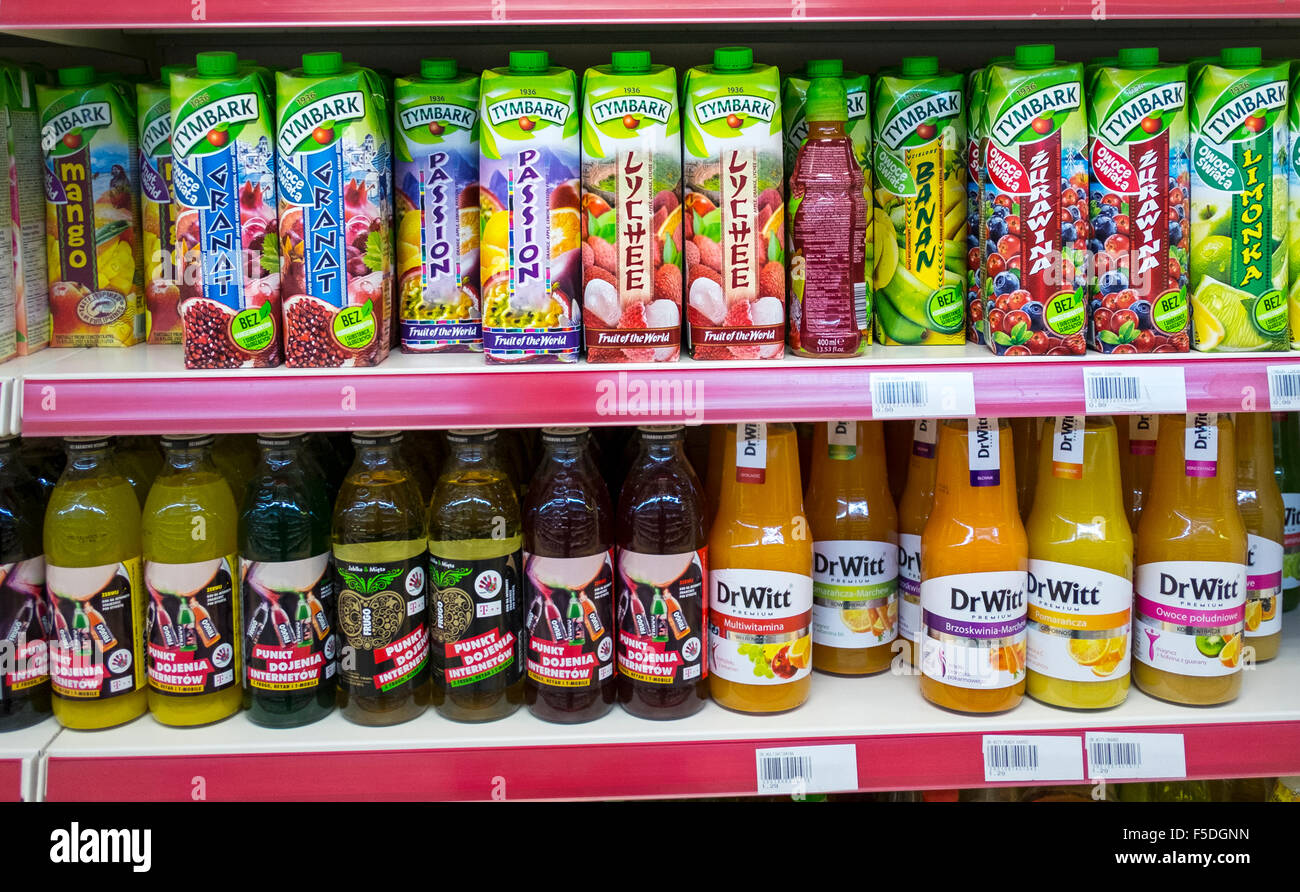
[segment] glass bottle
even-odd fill
[[[1280,441],[1275,447],[1281,454],[1281,481],[1279,485],[1284,506],[1283,611],[1290,611],[1300,604],[1300,413],[1288,412],[1278,423],[1281,432]]]
[[[19,440],[15,436],[0,438],[0,647],[6,648],[9,665],[0,675],[0,732],[30,726],[49,716],[52,708],[47,638],[52,630],[44,593],[45,560],[42,551],[42,532],[44,500],[40,485],[28,470],[20,455]]]
[[[1115,421],[1119,436],[1120,464],[1123,497],[1131,531],[1137,531],[1142,510],[1150,491],[1153,472],[1160,416],[1156,415],[1119,416]]]
[[[895,642],[908,664],[916,665],[915,641],[921,625],[920,589],[921,581],[921,538],[932,510],[937,466],[936,453],[939,421],[935,419],[919,419],[911,422],[913,429],[906,485],[899,503],[899,541],[898,560],[899,582],[899,637]]]
[[[1246,644],[1254,647],[1254,662],[1264,662],[1277,656],[1282,634],[1281,586],[1284,555],[1284,507],[1274,473],[1271,417],[1266,413],[1243,413],[1235,415],[1236,439],[1236,497],[1238,510],[1247,533],[1247,597],[1244,614]]]

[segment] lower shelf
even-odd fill
[[[60,726],[53,718],[24,729],[0,733],[0,802],[30,801],[37,797],[39,783],[37,778],[43,753],[52,740],[60,733]]]

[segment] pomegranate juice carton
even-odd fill
[[[715,50],[713,64],[689,68],[684,83],[684,227],[689,331],[693,356],[698,359],[780,359],[785,351],[785,249],[782,126],[779,71],[773,66],[755,63],[749,48],[734,47]]]
[[[45,209],[43,163],[36,92],[36,76],[33,70],[11,63],[0,63],[0,90],[4,90],[8,121],[3,138],[6,145],[13,262],[13,288],[15,308],[16,348],[19,355],[29,354],[48,346],[50,338],[49,293],[46,265]]]

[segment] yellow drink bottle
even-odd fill
[[[1282,633],[1282,578],[1284,547],[1284,507],[1274,471],[1273,434],[1269,413],[1239,413],[1236,417],[1236,494],[1237,506],[1247,534],[1247,598],[1244,611],[1246,644],[1253,646],[1255,662],[1262,662],[1277,657]]]
[[[899,637],[896,642],[905,660],[914,666],[917,662],[913,648],[921,625],[920,589],[921,583],[921,537],[932,510],[937,464],[936,451],[939,422],[935,419],[919,419],[913,422],[912,444],[905,489],[899,503]]]
[[[1143,506],[1149,493],[1154,466],[1159,420],[1159,415],[1118,416],[1114,421],[1119,435],[1120,469],[1124,504],[1131,530],[1136,534]]]
[[[1027,654],[1027,693],[1036,700],[1057,706],[1080,709],[1108,708],[1124,702],[1130,685],[1130,643],[1133,561],[1133,542],[1121,496],[1116,424],[1106,417],[1063,416],[1046,420],[1039,452],[1034,505],[1026,526],[1029,545]]]

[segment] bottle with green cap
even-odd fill
[[[746,47],[716,48],[712,63],[688,68],[683,85],[686,289],[692,354],[697,359],[779,359],[784,355],[786,230],[785,226],[783,136],[779,71],[775,66],[754,62],[752,50]]]
[[[1289,170],[1293,165],[1288,120],[1288,62],[1263,59],[1259,47],[1225,47],[1218,58],[1193,65],[1188,91],[1190,139],[1192,144],[1190,235],[1190,297],[1194,349],[1207,352],[1230,352],[1288,350],[1292,344],[1292,324],[1300,325],[1300,306],[1288,307]]]
[[[582,161],[584,339],[589,362],[671,362],[679,359],[683,288],[684,245],[681,201],[682,165],[681,130],[676,73],[673,67],[654,63],[648,50],[613,51],[610,64],[587,68],[583,78]]]
[[[421,60],[419,73],[396,79],[394,104],[397,284],[401,350],[410,353],[482,351],[479,256],[479,75],[460,70],[454,58],[428,58]]]
[[[146,340],[152,344],[182,344],[179,283],[175,251],[175,210],[172,200],[171,98],[170,89],[171,76],[183,68],[170,65],[162,68],[157,82],[144,81],[136,85],[140,157],[140,206],[146,316]]]
[[[1287,249],[1289,285],[1288,302],[1290,325],[1291,349],[1300,349],[1300,62],[1293,61],[1290,65],[1290,77],[1287,115],[1289,147],[1286,166],[1287,170],[1289,200]]]
[[[553,65],[546,51],[516,50],[509,53],[508,66],[484,70],[480,90],[480,277],[483,305],[483,348],[488,362],[575,362],[580,358],[582,341],[581,283],[582,279],[580,180],[580,118],[577,79],[573,70]]]
[[[16,350],[19,355],[33,353],[48,345],[50,336],[49,303],[49,285],[46,275],[46,255],[44,177],[36,86],[47,78],[44,69],[37,65],[0,61],[0,88],[7,114],[0,135],[5,151],[0,159],[6,159],[13,193],[8,219],[12,224],[13,278],[12,282],[15,310]]]
[[[37,86],[46,204],[47,262],[53,346],[72,347],[125,347],[144,340],[146,324],[138,209],[139,176],[136,86],[121,78],[97,72],[91,65],[59,69],[55,86]]]
[[[1089,186],[1088,127],[1083,85],[1083,64],[1057,61],[1052,44],[1018,45],[1011,60],[990,65],[986,78],[984,185],[980,216],[983,272],[981,285],[985,342],[995,355],[1082,355],[1086,350],[1088,318],[1087,281],[1090,259],[1087,224],[1080,226]]]
[[[1191,318],[1187,296],[1190,162],[1186,97],[1187,65],[1160,62],[1155,48],[1124,48],[1113,58],[1098,60],[1092,68],[1088,102],[1091,172],[1086,198],[1079,189],[1069,205],[1077,210],[1076,236],[1090,240],[1096,272],[1090,279],[1091,347],[1103,353],[1185,352],[1190,348]]]
[[[876,337],[885,345],[963,345],[967,339],[965,321],[968,247],[967,144],[963,75],[942,69],[935,57],[907,57],[901,65],[878,73],[873,88],[874,173],[876,182],[874,216],[875,261],[874,274]]]
[[[393,338],[392,165],[390,92],[383,78],[371,69],[345,62],[339,52],[328,51],[303,54],[301,68],[276,72],[276,138],[280,232],[280,246],[285,364],[294,367],[356,367],[376,365],[387,357]]]

